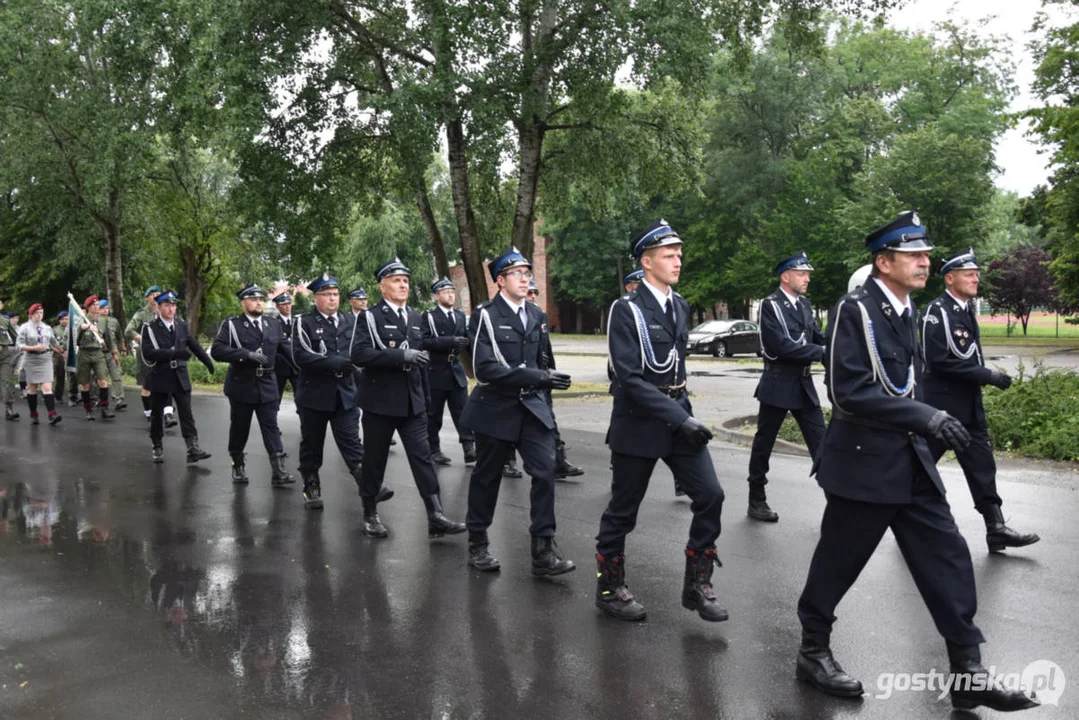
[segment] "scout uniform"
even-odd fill
[[[91,318],[77,318],[73,322],[77,348],[77,376],[87,421],[94,421],[93,408],[89,389],[83,391],[81,386],[88,386],[96,379],[99,397],[98,404],[103,419],[111,419],[115,417],[109,406],[108,370],[104,357],[114,349],[113,339],[107,332],[105,318],[98,316]],[[98,306],[98,296],[90,295],[84,303],[84,309]],[[83,325],[93,326],[84,329]]]
[[[5,406],[5,416],[7,420],[16,420],[20,417],[14,408],[14,379],[15,375],[14,366],[18,353],[15,345],[17,333],[10,320],[6,315],[0,314],[0,396]]]
[[[115,353],[106,353],[105,359],[110,379],[110,394],[115,410],[123,410],[127,407],[124,391],[122,370],[116,352],[126,352],[126,346],[123,333],[118,320],[110,314],[104,316],[106,327],[106,334],[110,336]],[[102,298],[99,302],[99,309],[110,309],[109,301]]]

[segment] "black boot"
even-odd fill
[[[948,643],[948,651],[952,675],[950,693],[953,707],[964,710],[971,710],[981,705],[1000,712],[1010,712],[1037,707],[1039,703],[1021,691],[1005,689],[981,664],[979,647],[975,645],[971,646],[959,646]]]
[[[466,441],[462,443],[465,464],[474,464],[477,460],[476,445],[474,441]]]
[[[17,420],[21,416],[18,412],[14,410],[13,404],[7,404],[6,409],[5,416],[6,420],[13,421]]]
[[[777,522],[779,518],[778,514],[773,511],[767,503],[765,490],[763,484],[759,483],[749,482],[749,500],[747,514],[750,518],[766,522]]]
[[[503,471],[503,477],[510,478],[514,478],[514,479],[523,477],[523,473],[518,468],[514,459],[512,458],[505,463]]]
[[[152,462],[155,464],[160,464],[164,462],[163,455],[163,448],[159,445],[153,447],[152,452]]]
[[[211,454],[204,451],[198,446],[198,436],[192,436],[184,439],[187,446],[187,462],[191,463],[210,458]]]
[[[451,521],[445,516],[438,492],[423,498],[428,517],[428,528],[429,538],[437,538],[449,534],[459,534],[466,531],[466,526],[462,523],[458,523]]]
[[[863,693],[862,684],[848,675],[834,658],[830,649],[827,636],[816,636],[803,631],[803,636],[797,659],[796,674],[797,678],[830,695],[848,698],[859,698]]]
[[[431,455],[431,460],[437,465],[443,466],[447,466],[451,464],[451,459],[443,454],[440,450],[434,450]]]
[[[374,498],[362,497],[363,513],[363,525],[362,529],[364,534],[376,538],[386,538],[388,535],[388,529],[382,522],[377,511],[377,499]]]
[[[1005,523],[1001,507],[994,504],[984,510],[983,514],[987,532],[986,537],[990,552],[996,553],[1001,552],[1007,547],[1021,547],[1033,544],[1039,541],[1040,537],[1034,533],[1020,533],[1008,527]]]
[[[303,481],[303,492],[305,509],[314,510],[323,508],[323,501],[321,497],[320,480],[317,471],[306,471],[301,468],[299,472]]]
[[[102,419],[111,419],[115,418],[115,414],[110,409],[109,397],[107,388],[103,389],[100,389],[98,405]]]
[[[584,475],[584,470],[579,467],[573,465],[566,460],[565,443],[559,441],[556,445],[556,471],[555,475],[556,479],[563,479],[569,477],[574,477]]]
[[[231,477],[233,484],[245,485],[249,483],[249,478],[245,470],[245,456],[242,452],[235,454],[230,454],[232,462]]]
[[[595,603],[598,608],[619,619],[630,621],[637,621],[646,619],[646,612],[643,606],[635,600],[625,584],[625,558],[622,554],[605,556],[597,552],[597,587]]]
[[[269,457],[272,473],[271,480],[271,487],[283,487],[295,483],[295,479],[288,473],[285,467],[284,458],[284,454],[271,454]]]
[[[487,572],[500,570],[500,565],[498,559],[489,552],[488,538],[486,532],[469,532],[469,553],[468,564],[478,570]]]
[[[712,589],[711,579],[714,565],[720,563],[715,549],[695,551],[687,548],[682,602],[684,608],[697,611],[702,619],[712,622],[727,621],[728,611],[721,607]]]
[[[163,413],[163,420],[164,428],[171,428],[176,426],[178,422],[175,418],[175,413]]]
[[[376,503],[382,503],[387,501],[394,497],[395,492],[387,486],[383,485],[379,490],[376,496]],[[362,499],[362,463],[351,468],[350,473],[356,482],[359,491]]]
[[[537,576],[554,576],[570,572],[576,569],[575,563],[564,559],[558,550],[553,537],[544,537],[532,536],[531,544],[532,564],[532,575]]]

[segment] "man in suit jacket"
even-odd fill
[[[428,441],[432,451],[432,460],[439,465],[450,465],[450,459],[441,452],[439,434],[442,428],[444,411],[447,404],[463,450],[465,464],[476,462],[476,447],[473,433],[460,420],[468,396],[466,374],[459,357],[461,349],[468,346],[467,319],[463,312],[455,308],[456,292],[452,282],[445,277],[434,282],[431,288],[437,307],[423,313],[421,320],[424,349],[428,351],[431,360],[427,368],[431,398],[427,419],[428,427]]]
[[[338,280],[326,273],[308,285],[315,309],[294,321],[291,342],[294,363],[299,369],[295,400],[301,424],[299,470],[304,483],[304,499],[306,509],[321,509],[323,505],[319,472],[322,465],[327,424],[329,425],[338,448],[358,487],[364,449],[359,437],[354,370],[349,353],[354,327],[352,313],[340,313],[340,293]]]
[[[526,470],[532,479],[530,533],[533,576],[551,576],[573,571],[576,565],[562,557],[555,543],[555,439],[553,414],[542,391],[553,388],[562,389],[570,387],[571,376],[543,367],[542,355],[547,342],[547,316],[537,306],[525,300],[533,266],[515,247],[489,262],[488,269],[499,290],[494,299],[477,311],[472,356],[477,386],[470,395],[462,417],[462,422],[475,432],[478,458],[470,480],[467,524],[469,532],[469,565],[483,571],[499,570],[500,562],[489,551],[487,528],[492,524],[504,466],[515,445],[522,456]]]
[[[818,541],[797,610],[804,631],[796,665],[796,677],[827,693],[844,697],[861,697],[862,684],[845,673],[829,649],[836,608],[870,558],[889,527],[939,632],[944,637],[952,671],[958,675],[950,690],[954,707],[969,709],[981,704],[1002,711],[1034,706],[1025,695],[993,686],[980,662],[979,644],[985,639],[973,620],[977,604],[974,576],[969,550],[952,517],[943,485],[924,437],[929,435],[960,453],[970,442],[969,434],[957,419],[920,401],[921,359],[910,292],[925,287],[930,264],[928,234],[915,213],[908,211],[868,235],[865,242],[873,256],[872,277],[862,286],[842,298],[833,310],[828,324],[825,365],[833,414],[813,467],[827,498]]]
[[[788,412],[792,414],[799,426],[811,455],[815,456],[825,429],[824,420],[810,371],[812,363],[822,359],[824,352],[824,338],[813,319],[811,306],[804,295],[809,285],[812,268],[804,251],[780,262],[775,268],[780,280],[780,288],[762,301],[759,314],[759,330],[765,364],[755,395],[760,402],[757,425],[749,462],[749,494],[748,517],[767,522],[778,522],[778,515],[768,505],[765,491],[770,456],[782,424]]]
[[[150,391],[151,406],[150,435],[152,443],[152,462],[163,463],[163,412],[171,395],[180,417],[181,432],[187,447],[187,463],[212,457],[199,447],[197,431],[191,407],[191,385],[186,365],[193,354],[213,374],[215,368],[210,357],[194,337],[189,334],[187,324],[176,317],[177,296],[171,291],[166,291],[157,296],[158,314],[154,320],[143,325],[141,337],[141,348],[148,370],[144,387]]]
[[[272,487],[285,487],[295,481],[285,470],[283,449],[277,418],[280,397],[274,372],[279,366],[288,367],[292,354],[287,335],[283,335],[281,323],[263,315],[265,294],[256,283],[237,292],[244,313],[224,320],[211,347],[211,356],[216,360],[230,363],[224,386],[224,393],[229,399],[231,411],[228,449],[232,463],[232,481],[236,484],[247,484],[249,479],[246,473],[244,449],[249,436],[252,414],[257,417],[262,438],[270,460]]]
[[[410,270],[396,257],[376,272],[382,299],[375,307],[361,313],[352,341],[350,353],[353,365],[363,368],[358,398],[363,413],[362,420],[366,449],[361,472],[360,490],[364,515],[363,532],[370,537],[385,538],[389,534],[377,511],[379,493],[382,489],[390,444],[394,431],[400,434],[417,488],[427,510],[429,538],[465,532],[465,525],[447,520],[442,507],[439,485],[427,437],[427,389],[423,372],[430,359],[424,348],[419,312],[407,306],[410,283]]]
[[[689,303],[672,289],[680,277],[683,240],[666,221],[660,220],[634,236],[630,248],[644,272],[639,288],[612,303],[608,324],[609,365],[612,378],[613,409],[606,440],[612,452],[613,495],[601,519],[596,548],[597,568],[596,607],[622,620],[644,620],[647,612],[629,591],[625,581],[625,539],[635,526],[638,512],[657,461],[661,459],[672,471],[675,483],[692,501],[693,517],[686,546],[682,604],[708,622],[727,621],[728,613],[720,604],[712,588],[713,565],[720,565],[715,544],[720,533],[724,495],[706,446],[713,434],[694,417],[687,390],[685,363],[690,315]]]
[[[948,412],[962,422],[972,437],[971,445],[956,457],[963,471],[976,508],[984,516],[987,543],[991,552],[1001,552],[1007,547],[1022,547],[1039,541],[1039,535],[1032,533],[1020,533],[1006,526],[1002,511],[1002,501],[996,489],[996,470],[982,399],[982,385],[993,385],[1003,390],[1011,386],[1012,380],[1006,373],[985,367],[980,344],[980,329],[972,306],[980,281],[980,269],[972,249],[968,248],[945,261],[942,270],[946,286],[945,292],[930,303],[922,318],[922,339],[926,365],[925,378],[925,402]],[[948,448],[930,439],[930,448],[937,461]]]

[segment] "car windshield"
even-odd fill
[[[696,333],[717,333],[727,331],[734,325],[734,321],[716,320],[701,323],[690,331]]]

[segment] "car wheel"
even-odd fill
[[[726,342],[718,341],[712,345],[712,357],[728,357],[728,352]]]

